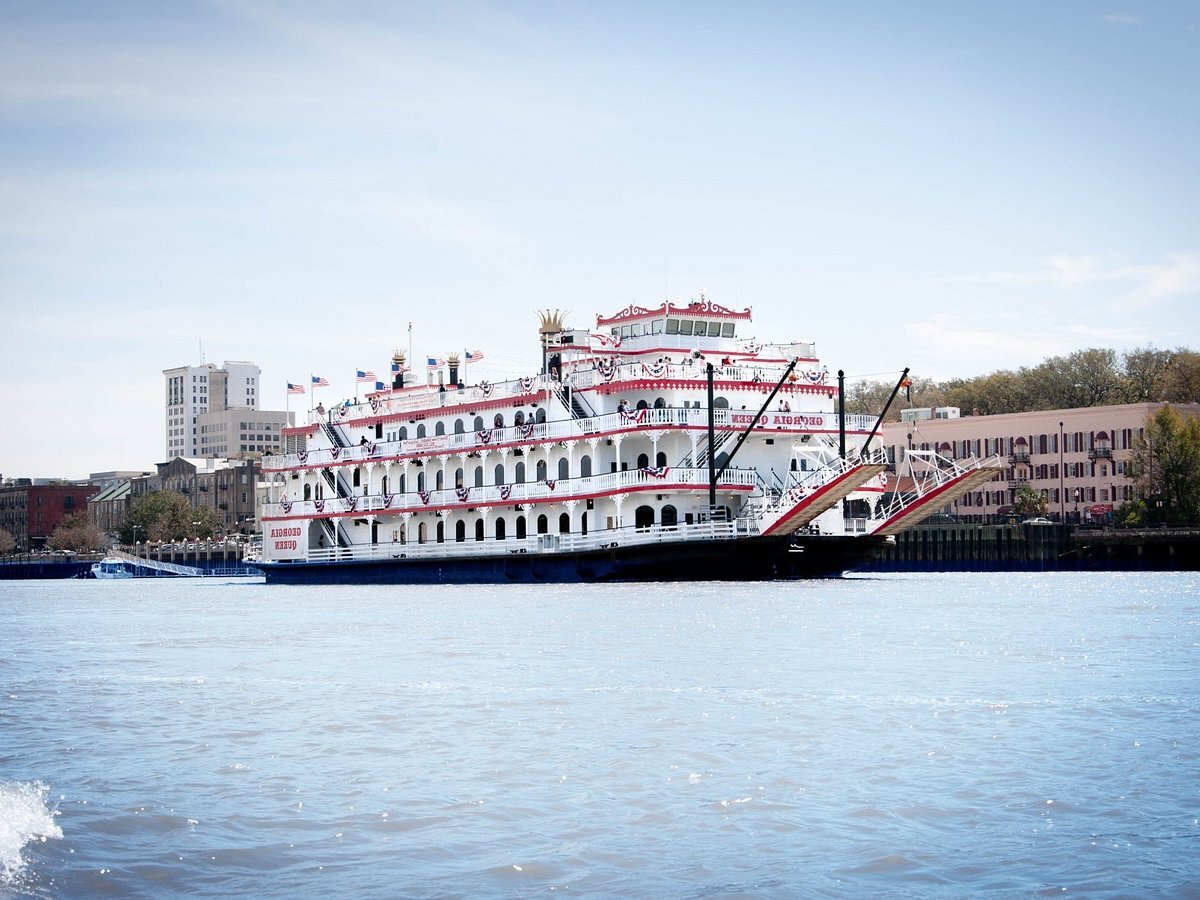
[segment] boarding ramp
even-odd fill
[[[202,569],[137,556],[118,550],[113,550],[109,555],[122,560],[134,566],[154,571],[163,575],[171,575],[183,577],[197,577],[206,574]]]
[[[750,513],[761,535],[783,535],[795,533],[886,469],[886,462],[880,452],[872,455],[851,460],[838,457],[819,469],[802,473],[798,481],[775,498],[765,497],[760,506]]]
[[[867,532],[876,535],[896,535],[916,525],[929,516],[1000,474],[1003,467],[999,456],[957,462],[932,451],[907,450],[905,461],[906,470],[897,481],[897,486],[891,501],[881,506],[876,516],[867,521]],[[899,486],[905,483],[904,475],[908,475],[913,489],[903,494]]]

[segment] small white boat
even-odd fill
[[[106,557],[100,561],[92,564],[91,571],[93,577],[99,579],[113,579],[134,578],[134,573],[123,559],[115,557]]]

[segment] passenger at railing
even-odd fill
[[[316,408],[317,416],[324,417],[326,413],[326,409],[323,405],[323,403],[319,402]]]

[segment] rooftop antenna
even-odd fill
[[[200,364],[204,366],[205,360],[202,339],[198,339],[199,348]]]

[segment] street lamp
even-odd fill
[[[1079,505],[1081,497],[1081,489],[1076,487],[1074,491],[1075,509],[1075,519],[1077,525],[1080,521]]]
[[[1059,468],[1060,476],[1060,522],[1065,519],[1065,511],[1064,507],[1065,499],[1064,476],[1064,433],[1063,429],[1064,423],[1060,420],[1059,425],[1060,432],[1059,435],[1059,446],[1060,464]]]

